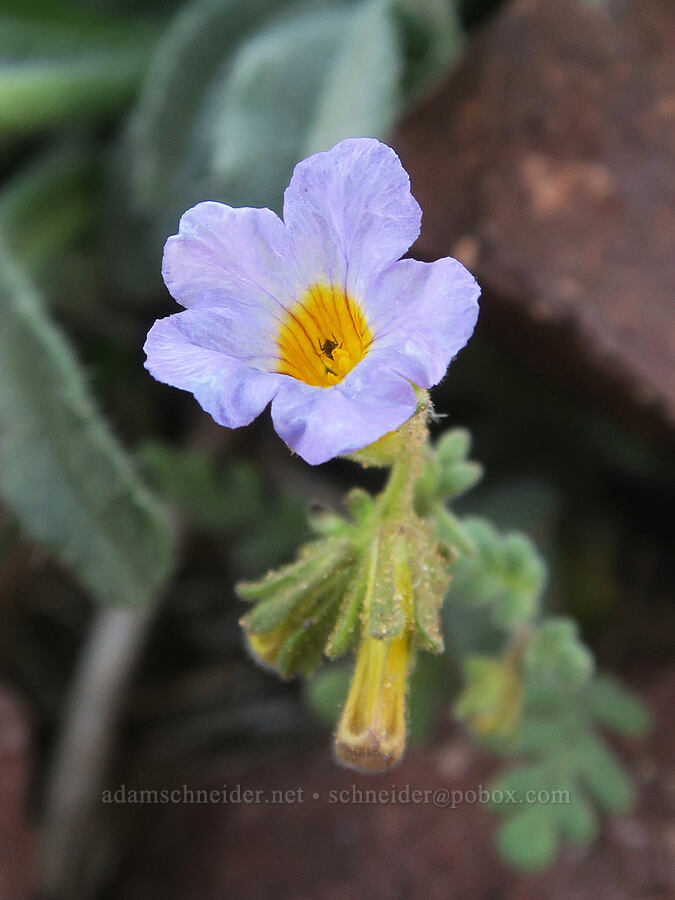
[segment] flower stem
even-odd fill
[[[396,442],[392,449],[391,469],[387,483],[378,500],[379,513],[382,521],[407,518],[413,508],[416,483],[420,476],[424,460],[424,448],[428,439],[427,415],[428,409],[428,399],[425,394],[416,414],[395,432]]]

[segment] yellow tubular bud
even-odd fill
[[[360,643],[353,679],[336,735],[336,754],[339,761],[352,768],[366,772],[385,771],[399,762],[405,750],[406,738],[406,702],[407,682],[410,659],[410,634],[407,629],[391,639],[378,639],[367,634]]]

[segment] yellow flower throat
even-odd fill
[[[279,351],[279,373],[289,375],[311,386],[329,387],[340,382],[365,356],[373,338],[359,304],[346,294],[343,288],[319,284],[309,288],[301,300],[285,314],[280,327],[277,340]]]

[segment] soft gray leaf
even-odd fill
[[[128,460],[94,408],[75,358],[55,326],[49,321],[31,284],[0,244],[0,496],[17,517],[26,533],[49,547],[99,600],[115,604],[141,604],[149,602],[167,577],[171,560],[171,543],[162,514],[134,472]]]

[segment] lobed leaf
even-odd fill
[[[644,735],[650,729],[651,723],[650,712],[643,702],[612,678],[604,677],[596,679],[591,685],[589,692],[589,707],[592,714],[600,724],[620,733],[637,737]]]
[[[546,806],[535,804],[519,811],[503,823],[497,833],[497,848],[505,861],[518,868],[530,871],[536,871],[545,867],[553,860],[558,844],[555,827],[550,809]]]

